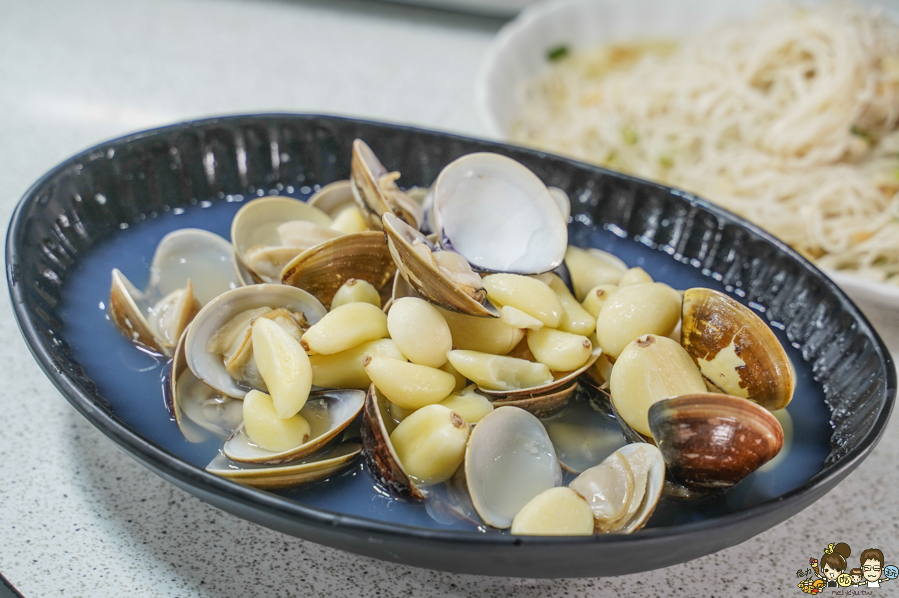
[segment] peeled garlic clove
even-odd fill
[[[632,342],[624,349],[612,368],[609,381],[612,401],[618,413],[627,424],[644,436],[651,437],[648,416],[649,409],[653,404],[666,398],[706,392],[706,385],[701,373],[687,352],[676,342],[666,337],[646,334]]]
[[[387,316],[387,325],[390,336],[400,350],[412,363],[437,368],[446,363],[446,352],[452,349],[452,335],[445,319],[437,309],[425,300],[414,297],[404,297],[394,301]]]
[[[563,312],[562,306],[557,296],[548,285],[535,278],[514,274],[491,274],[482,280],[490,300],[503,306],[510,305],[543,322],[546,326],[557,327],[561,321]]]
[[[265,382],[279,417],[288,418],[298,413],[302,408],[308,398],[312,383],[312,372],[309,358],[296,339],[274,321],[264,318],[257,318],[252,325],[252,337],[254,357],[260,374]]]
[[[306,331],[301,342],[306,351],[322,354],[333,354],[356,346],[368,341],[388,337],[387,316],[376,306],[366,303],[349,303],[334,309]]]
[[[512,306],[506,305],[500,310],[501,314],[501,320],[507,324],[516,328],[523,329],[538,330],[544,326],[543,322]]]
[[[337,290],[332,300],[330,308],[332,311],[338,307],[345,304],[358,302],[371,304],[381,309],[381,297],[377,290],[371,283],[360,279],[350,278]]]
[[[350,234],[369,230],[362,214],[356,205],[347,206],[335,216],[330,228],[345,234]]]
[[[363,362],[366,357],[375,356],[390,358],[405,362],[405,358],[392,339],[377,339],[337,353],[328,355],[313,355],[309,357],[312,373],[312,383],[316,386],[327,388],[343,388],[365,390],[370,386],[371,382],[363,366]]]
[[[566,253],[565,262],[570,274],[576,296],[579,301],[583,301],[588,291],[598,285],[603,284],[613,284],[617,285],[627,268],[619,259],[612,255],[598,250],[590,251],[575,247],[569,246]]]
[[[669,286],[658,283],[638,283],[619,288],[603,307],[597,318],[596,334],[603,351],[616,359],[628,344],[638,337],[647,334],[666,336],[673,331],[680,319],[681,301],[680,294]]]
[[[553,487],[539,494],[526,504],[513,519],[511,529],[512,535],[572,536],[593,534],[594,522],[593,514],[586,500],[573,490],[565,487]]]
[[[442,405],[427,405],[404,418],[390,436],[395,451],[404,469],[417,482],[423,484],[436,484],[449,479],[463,462],[466,446],[470,431],[468,424],[457,414]]]
[[[244,399],[243,408],[244,429],[252,441],[263,449],[274,452],[282,452],[301,445],[309,439],[311,429],[309,423],[302,417],[297,415],[284,419],[277,413],[271,397],[261,391],[251,390]]]
[[[618,289],[618,285],[604,284],[595,286],[587,293],[581,305],[595,320],[598,316],[602,308],[615,291]]]
[[[454,350],[447,353],[447,357],[454,367],[463,375],[483,388],[491,390],[513,390],[537,387],[552,381],[553,377],[549,369],[544,364],[530,362],[522,359],[464,350]]]
[[[643,269],[639,267],[634,267],[627,270],[622,276],[618,283],[619,287],[629,286],[628,285],[646,282],[654,282],[651,276]]]
[[[597,527],[604,529],[625,515],[633,495],[635,480],[633,473],[626,459],[620,453],[616,452],[600,464],[590,468],[582,473],[569,484],[570,488],[587,500]]]
[[[564,332],[550,328],[541,328],[543,329],[528,332],[527,343],[536,360],[545,365],[552,371],[573,371],[584,365],[591,356],[592,344],[585,336]]]
[[[438,369],[383,357],[367,357],[362,361],[366,372],[379,391],[392,402],[404,408],[416,409],[439,402],[448,396],[455,386],[455,379],[452,375]]]
[[[500,319],[471,316],[438,308],[448,325],[452,335],[453,346],[459,349],[476,351],[500,355],[504,355],[512,350],[524,337],[524,330],[510,325]]]
[[[454,376],[456,383],[453,392],[459,392],[465,388],[468,384],[468,380],[460,373],[455,369],[449,361],[446,361],[439,369]]]
[[[455,392],[438,404],[445,407],[460,415],[464,420],[470,424],[474,424],[494,409],[493,404],[485,397],[475,392],[476,385],[467,386],[462,392]]]
[[[562,280],[557,275],[550,273],[546,282],[557,296],[563,308],[563,317],[557,329],[564,331],[585,336],[594,333],[596,325],[595,317],[580,304]]]

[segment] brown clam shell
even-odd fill
[[[349,279],[365,280],[381,291],[383,304],[388,299],[392,290],[387,283],[393,279],[396,268],[382,232],[368,231],[346,235],[319,244],[303,252],[285,266],[282,272],[281,283],[303,289],[313,295],[324,305],[329,307],[338,289]]]
[[[715,489],[723,490],[735,484],[776,456],[783,445],[784,437],[781,425],[771,413],[757,404],[738,397],[711,393],[678,396],[655,403],[649,410],[649,424],[657,445],[662,453],[670,475],[688,488]]]
[[[686,291],[683,298],[681,343],[698,366],[708,382],[726,394],[746,398],[772,411],[783,408],[791,401],[795,386],[795,375],[783,347],[767,324],[750,309],[722,293],[707,288],[694,288]]]
[[[379,484],[395,497],[422,500],[424,496],[403,468],[392,446],[389,435],[392,430],[388,429],[388,421],[393,423],[387,414],[386,400],[376,389],[373,383],[368,391],[363,409],[363,421],[361,432],[363,449],[362,453],[368,469]]]

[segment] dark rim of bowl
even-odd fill
[[[276,515],[300,518],[313,525],[330,528],[345,528],[403,539],[409,537],[449,543],[472,543],[494,545],[601,543],[643,543],[662,538],[700,533],[706,530],[739,524],[780,509],[836,479],[840,480],[870,453],[883,434],[895,401],[897,384],[895,369],[888,349],[863,314],[834,283],[794,250],[759,227],[707,201],[685,192],[618,173],[613,176],[679,195],[720,217],[724,217],[744,227],[789,255],[820,280],[828,291],[839,299],[840,307],[848,312],[874,342],[873,350],[886,366],[886,401],[880,413],[862,440],[799,487],[748,509],[703,521],[662,528],[647,528],[634,535],[598,535],[583,537],[526,537],[423,528],[389,523],[308,507],[284,497],[247,487],[207,472],[203,469],[185,462],[165,449],[144,439],[98,403],[102,397],[92,397],[75,381],[56,365],[45,342],[38,332],[16,272],[20,241],[28,218],[25,213],[36,200],[39,190],[54,177],[90,154],[150,137],[241,119],[319,119],[363,125],[388,126],[400,132],[437,134],[451,140],[484,142],[474,138],[408,126],[326,115],[298,113],[258,113],[220,116],[170,125],[130,134],[98,144],[66,160],[41,177],[22,197],[11,219],[6,242],[7,280],[17,322],[30,350],[40,366],[57,388],[84,417],[111,439],[132,454],[138,454],[156,469],[196,489],[232,499],[249,508]],[[540,156],[548,155],[543,152],[487,140],[494,148]],[[580,168],[599,174],[611,174],[608,170],[575,160],[553,156]]]

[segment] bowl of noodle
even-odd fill
[[[816,2],[773,4],[765,1],[665,0],[568,0],[542,3],[529,8],[502,29],[487,54],[479,76],[477,98],[482,117],[493,136],[586,161],[697,194],[757,224],[784,240],[834,279],[856,301],[899,309],[899,17],[874,3]]]

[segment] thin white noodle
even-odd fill
[[[615,47],[569,57],[523,87],[523,111],[512,133],[517,141],[587,160],[695,192],[759,224],[825,266],[899,285],[899,27],[883,15],[856,4],[836,3],[809,9],[783,5],[769,10],[752,23],[728,26],[684,42],[672,52],[645,51],[631,66],[608,69]]]

